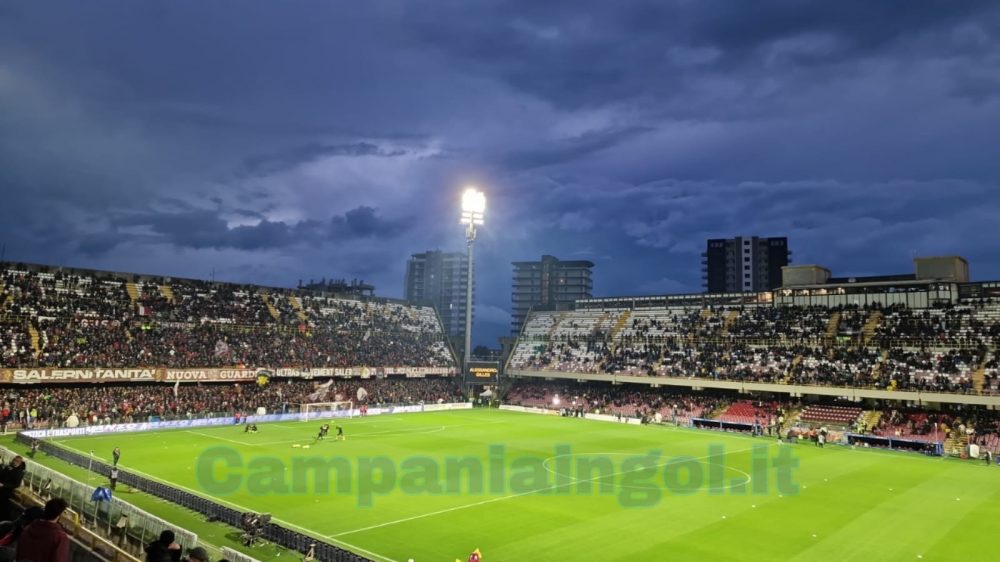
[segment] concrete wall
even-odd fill
[[[969,268],[968,263],[964,258],[957,256],[947,256],[943,257],[919,257],[914,259],[915,270],[917,279],[926,280],[940,279],[960,283],[967,283],[969,280]]]
[[[831,275],[830,271],[822,266],[814,265],[799,265],[795,266],[788,266],[782,267],[782,287],[790,287],[806,285],[817,285],[826,283]]]

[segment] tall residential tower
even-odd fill
[[[709,293],[769,291],[780,287],[782,283],[782,267],[789,265],[791,253],[788,249],[787,237],[762,238],[754,236],[728,239],[708,239],[706,251],[702,255],[702,271],[705,290]]]
[[[573,261],[561,261],[553,256],[545,255],[538,261],[513,262],[512,303],[512,333],[518,333],[531,308],[554,309],[563,304],[571,303],[578,299],[591,298],[593,289],[592,274],[593,262],[581,260]]]
[[[466,278],[468,266],[467,256],[463,253],[434,251],[428,251],[423,253],[413,254],[407,263],[404,293],[406,299],[415,302],[426,302],[432,304],[437,310],[449,337],[464,336],[464,328],[466,301]]]

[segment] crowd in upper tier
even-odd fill
[[[307,293],[264,289],[260,287],[184,280],[130,281],[81,273],[45,272],[10,266],[0,269],[0,367],[218,367],[238,365],[273,367],[453,367],[455,363],[434,309],[389,302],[348,300]]]
[[[1000,346],[1000,303],[980,303],[915,310],[898,307],[838,307],[756,306],[721,308],[608,309],[534,313],[528,320],[511,358],[510,369],[676,377],[695,377],[725,380],[961,393],[1000,394],[997,351]]]

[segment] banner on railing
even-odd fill
[[[559,411],[536,407],[529,407],[503,404],[499,406],[499,410],[513,411],[517,412],[541,414],[544,415],[559,415]]]
[[[18,383],[83,382],[136,381],[153,382],[157,380],[157,369],[147,368],[139,368],[127,369],[123,368],[113,369],[107,368],[73,369],[34,368],[32,369],[6,369],[0,370],[0,381]]]
[[[168,382],[185,381],[211,382],[226,381],[246,381],[255,380],[260,373],[266,370],[260,369],[161,369],[162,377],[157,379]]]
[[[457,373],[456,368],[440,367],[362,367],[320,368],[175,368],[46,368],[0,369],[0,383],[34,384],[38,383],[163,382],[228,382],[253,381],[262,373],[279,377],[311,379],[335,377],[350,378],[368,378],[402,374],[408,378],[421,378],[429,376],[449,376]]]
[[[362,378],[381,377],[389,375],[404,375],[409,378],[420,378],[428,376],[449,376],[457,373],[456,368],[442,367],[368,367],[363,366],[359,367],[329,367],[307,368],[280,368],[274,369],[274,375],[278,377],[301,378],[321,378],[338,377],[349,378],[358,377]]]
[[[205,418],[151,422],[84,426],[86,427],[28,430],[20,433],[29,437],[39,439],[50,438],[152,431],[157,430],[194,428],[210,426],[233,425],[237,422],[232,416],[221,418]],[[449,410],[471,408],[471,404],[465,403],[422,404],[401,406],[388,406],[370,407],[365,415],[369,416]],[[298,413],[253,415],[241,420],[261,423],[270,422],[295,421],[305,419],[317,419],[325,417],[356,416],[360,414],[358,408],[349,412],[343,411],[313,411],[308,414]]]

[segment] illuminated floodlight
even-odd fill
[[[559,406],[560,402],[560,397],[559,399],[558,395],[555,395],[552,401],[552,404],[555,406]]]
[[[460,223],[468,225],[482,226],[484,223],[484,219],[486,204],[486,198],[484,193],[473,187],[468,187],[462,195],[462,210]]]

